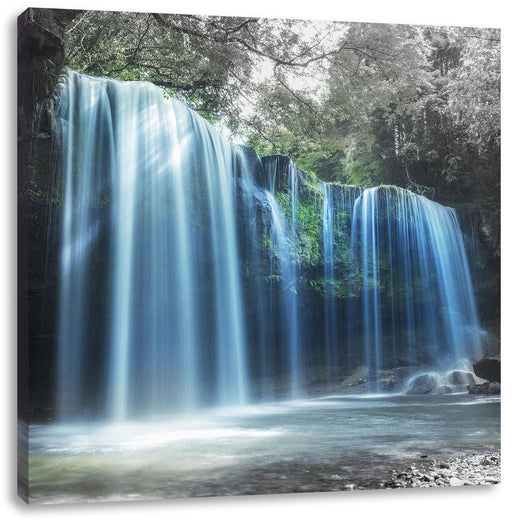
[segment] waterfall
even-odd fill
[[[56,409],[59,419],[93,417],[121,421],[143,416],[188,412],[208,406],[240,405],[260,399],[304,396],[322,383],[334,388],[357,366],[366,366],[371,390],[380,390],[379,377],[385,369],[426,367],[445,368],[462,358],[478,358],[482,350],[482,335],[456,211],[394,186],[369,189],[320,182],[301,171],[287,157],[275,156],[260,158],[247,148],[230,144],[207,122],[179,101],[165,99],[158,88],[145,82],[122,82],[88,77],[69,71],[63,80],[57,103],[56,121],[60,138],[60,169],[63,181],[61,219],[56,231],[60,239],[60,265]]]
[[[366,362],[371,376],[375,377],[385,368],[393,368],[401,365],[418,366],[420,356],[423,363],[442,368],[465,358],[478,359],[482,354],[482,331],[478,326],[478,318],[461,231],[454,210],[397,187],[379,187],[365,190],[355,202],[353,217],[352,253],[355,266],[352,278],[361,280],[361,305],[359,311],[364,322],[363,341]]]
[[[236,181],[234,173],[241,153],[229,145],[212,127],[178,101],[165,101],[160,90],[149,84],[133,82],[124,83],[85,77],[69,72],[60,95],[57,117],[62,126],[65,191],[62,231],[62,277],[60,300],[58,409],[62,418],[89,407],[96,396],[105,416],[122,420],[141,413],[155,414],[193,409],[205,403],[226,404],[245,402],[247,393],[246,344],[240,285],[236,231]],[[96,286],[105,294],[99,304]],[[91,376],[104,385],[92,386]]]
[[[297,398],[302,392],[303,382],[303,367],[301,346],[302,342],[302,336],[300,330],[298,306],[300,302],[299,272],[298,243],[296,230],[299,199],[299,177],[296,165],[279,157],[275,157],[266,162],[266,175],[269,189],[266,194],[271,214],[270,238],[275,251],[270,254],[276,261],[278,270],[280,275],[281,323],[287,332],[287,338],[285,342],[287,354],[287,367],[286,371],[289,377],[289,389],[292,396]],[[286,187],[286,202],[282,202],[288,212],[286,217],[276,199],[276,181],[279,176]]]
[[[330,374],[335,362],[334,353],[338,347],[337,330],[337,326],[336,301],[334,283],[335,279],[334,260],[334,245],[335,241],[334,234],[334,206],[332,186],[330,184],[322,183],[321,188],[323,199],[322,219],[323,227],[322,236],[324,256],[325,309],[325,362]]]
[[[332,381],[336,377],[337,369],[341,363],[339,356],[343,353],[344,343],[338,328],[344,319],[340,310],[340,301],[337,296],[336,283],[340,275],[338,274],[336,259],[342,256],[342,249],[336,249],[337,245],[345,243],[350,236],[350,223],[355,200],[362,191],[359,187],[332,184],[321,182],[320,189],[323,197],[322,212],[322,233],[325,299],[324,327],[325,331],[325,362],[328,381]]]

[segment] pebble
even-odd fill
[[[485,476],[484,481],[490,483],[494,483],[496,484],[500,482],[495,478],[491,477],[486,477]]]
[[[469,455],[445,459],[437,464],[435,460],[412,465],[402,470],[391,470],[389,479],[383,483],[381,488],[430,487],[453,486],[464,486],[498,484],[500,480],[500,452],[495,452],[482,455]]]
[[[449,485],[453,487],[456,486],[462,486],[464,485],[464,481],[458,478],[454,477],[451,477],[449,481]]]

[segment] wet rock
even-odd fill
[[[459,385],[472,384],[476,382],[472,373],[458,370],[454,370],[446,374],[446,378],[449,383],[455,385]]]
[[[432,394],[449,394],[453,392],[452,388],[446,385],[442,385],[435,388],[432,392]]]
[[[500,383],[496,382],[487,382],[480,384],[472,384],[467,386],[469,394],[484,394],[489,395],[500,394],[501,390]]]
[[[494,355],[485,357],[473,364],[474,371],[477,376],[490,382],[501,382],[501,360],[500,355]]]
[[[407,394],[427,394],[431,392],[436,388],[437,384],[437,377],[430,374],[422,374],[412,379],[407,390]]]

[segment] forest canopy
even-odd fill
[[[164,88],[166,95],[182,99],[208,120],[225,129],[233,138],[252,146],[259,154],[280,153],[291,157],[300,168],[324,180],[363,186],[394,184],[408,188],[447,204],[468,208],[479,213],[487,241],[497,254],[499,247],[500,115],[500,34],[499,29],[421,26],[163,14],[86,11],[79,13],[66,28],[66,66],[86,74],[126,80],[146,80]]]

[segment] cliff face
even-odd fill
[[[69,23],[78,15],[80,11],[29,8],[18,17],[18,130],[18,344],[18,409],[20,419],[27,421],[30,401],[29,394],[29,360],[37,353],[43,359],[45,354],[37,350],[40,339],[40,327],[47,319],[42,315],[43,301],[39,298],[43,295],[44,267],[40,262],[45,246],[46,212],[44,203],[48,198],[51,176],[50,164],[51,154],[51,98],[54,93],[65,60],[64,35]]]
[[[34,118],[40,104],[54,92],[59,75],[63,69],[65,59],[64,38],[66,27],[77,15],[80,11],[71,10],[37,9],[29,8],[18,17],[18,136],[21,141],[28,140],[35,131],[35,123]]]

